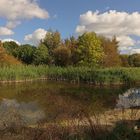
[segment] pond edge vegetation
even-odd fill
[[[29,66],[22,65],[18,66],[14,65],[16,66],[5,66],[0,68],[0,83],[11,82],[15,82],[32,81],[40,79],[49,80],[61,81],[65,81],[75,83],[85,83],[93,85],[114,85],[127,84],[125,85],[140,83],[140,72],[139,68],[108,68],[102,69],[98,68],[86,67],[51,67],[42,65],[38,66],[29,65]]]

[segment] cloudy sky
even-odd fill
[[[39,40],[43,38],[49,29],[58,30],[61,34],[63,38],[68,37],[72,35],[77,36],[81,34],[86,31],[95,31],[96,33],[104,35],[108,37],[116,36],[120,43],[120,48],[121,53],[140,53],[140,10],[139,6],[140,4],[140,0],[106,0],[47,0],[0,0],[0,40],[7,40],[12,39],[17,41],[20,43],[25,43],[38,44]]]

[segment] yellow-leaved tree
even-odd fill
[[[79,36],[78,41],[78,51],[80,55],[80,64],[94,66],[98,66],[96,65],[100,64],[103,59],[104,54],[103,49],[101,46],[101,42],[99,38],[96,34],[97,33],[92,32],[88,32],[86,33],[82,34],[84,35]]]

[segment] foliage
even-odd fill
[[[122,66],[125,67],[129,67],[130,65],[129,64],[129,60],[128,62],[129,55],[120,55],[121,63]]]
[[[139,82],[140,76],[140,72],[139,68],[112,68],[100,69],[88,67],[69,67],[65,68],[57,67],[52,67],[48,69],[48,75],[47,73],[48,78],[53,79],[55,79],[71,81],[78,83],[80,83],[79,82],[92,84],[97,85],[103,85],[108,84],[106,85],[113,84],[121,84],[123,83],[128,84],[132,84],[138,82]]]
[[[130,66],[139,67],[140,67],[140,54],[132,54],[134,55],[130,55],[128,58],[128,61]]]
[[[5,48],[9,55],[10,54],[14,56],[16,56],[18,48],[19,48],[19,44],[15,43],[17,42],[11,41],[7,41],[3,43],[3,47]]]
[[[97,69],[89,67],[60,67],[36,66],[32,66],[28,65],[30,66],[16,66],[4,67],[0,68],[0,80],[21,80],[37,78],[45,78],[53,80],[66,80],[70,82],[79,83],[86,83],[96,85],[103,85],[122,84],[133,84],[139,82],[140,82],[140,69],[138,68],[115,68]]]
[[[135,132],[133,128],[129,127],[126,122],[118,122],[115,127],[112,131],[106,138],[106,140],[123,140],[121,139],[128,140],[139,140],[140,136],[140,134]]]
[[[5,49],[4,50],[3,45],[1,41],[0,44],[0,66],[9,65],[15,65],[20,64],[20,62],[12,56],[8,54],[7,53]]]
[[[24,44],[26,45],[22,45],[18,48],[16,53],[15,56],[17,58],[21,61],[26,64],[32,64],[33,62],[33,56],[35,49],[36,48],[28,44]]]
[[[53,50],[58,47],[60,46],[61,42],[61,37],[59,32],[57,31],[54,32],[52,31],[49,32],[48,31],[45,37],[42,41],[42,42],[48,49],[49,54],[52,55],[53,55]]]
[[[61,47],[56,48],[54,51],[54,55],[55,65],[62,66],[67,66],[70,62],[71,53],[69,49],[69,48],[61,46]]]
[[[68,38],[64,41],[64,45],[68,48],[70,49],[71,53],[70,61],[70,65],[76,66],[79,62],[80,60],[80,56],[78,52],[78,42],[76,38],[72,36],[72,38],[71,36],[68,40]]]
[[[49,62],[49,56],[47,47],[43,44],[40,44],[36,50],[35,51],[33,55],[33,62],[35,65],[48,64]]]
[[[9,59],[11,60],[1,59],[3,64],[5,60],[7,64],[8,61],[17,61],[18,63],[18,60],[25,64],[29,64],[40,65],[40,64],[52,66],[54,65],[59,66],[79,66],[102,67],[121,67],[119,66],[128,67],[140,67],[140,54],[125,55],[119,54],[118,47],[119,47],[119,43],[116,38],[115,35],[112,39],[101,36],[96,35],[96,33],[92,32],[87,32],[81,35],[77,38],[73,36],[64,40],[61,39],[61,35],[58,31],[52,32],[54,31],[48,31],[46,34],[45,38],[41,40],[39,46],[33,46],[28,44],[20,45],[13,41],[3,43],[4,51],[5,55],[12,58]],[[2,56],[1,57],[3,58],[3,54]]]
[[[84,33],[83,35],[79,36],[78,41],[78,51],[80,55],[80,63],[86,65],[95,65],[95,66],[99,64],[102,61],[104,53],[102,48],[101,46],[101,42],[100,40],[94,32],[90,32],[88,33]]]
[[[101,46],[103,47],[104,55],[103,61],[102,64],[103,66],[108,67],[120,66],[121,64],[120,55],[119,57],[118,48],[118,43],[115,37],[111,39],[106,38],[102,36],[100,36],[101,42]]]

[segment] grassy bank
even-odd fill
[[[46,78],[52,80],[63,80],[71,82],[80,83],[87,83],[97,85],[120,84],[125,83],[123,84],[128,84],[139,83],[140,81],[140,68],[111,68],[99,69],[84,67],[70,67],[64,68],[58,67],[38,66],[11,66],[9,67],[1,67],[0,70],[0,81],[14,81],[27,80],[31,80],[41,78]]]

